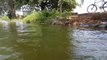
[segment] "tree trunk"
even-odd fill
[[[59,5],[60,11],[62,14],[62,8],[63,0],[59,0]]]
[[[12,17],[10,18],[15,18],[16,17],[15,12],[16,8],[15,7],[15,1],[11,0],[8,0],[9,9],[11,12]]]

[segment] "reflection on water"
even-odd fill
[[[72,48],[71,45],[72,47],[70,40],[68,36],[68,28],[66,27],[61,27],[45,25],[29,25],[31,24],[27,25],[20,25],[17,26],[16,24],[12,23],[10,25],[9,23],[9,28],[7,30],[1,27],[0,28],[0,60],[71,60],[73,58],[73,54],[70,53],[72,53],[71,48]],[[20,28],[20,26],[21,26],[24,28]]]
[[[28,24],[24,24],[21,22],[17,21],[16,23],[8,23],[8,25],[1,25],[0,23],[0,60],[106,60],[107,58],[107,39],[107,31],[105,30],[86,30],[74,29],[64,26],[55,26],[43,25],[31,24],[33,25]],[[3,26],[8,26],[6,27],[1,27]]]
[[[83,30],[75,29],[77,30],[73,30],[73,34],[69,35],[72,36],[73,36],[73,41],[72,42],[74,46],[74,53],[77,59],[84,60],[107,60],[107,31],[105,30],[106,31],[102,30],[104,31],[99,30],[101,31],[93,30]]]

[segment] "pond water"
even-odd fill
[[[43,25],[38,25],[34,24],[30,25],[20,23],[19,25],[12,23],[10,24],[4,25],[0,24],[0,60],[106,60],[107,58],[107,31],[105,30],[96,30],[88,29],[86,30],[76,29],[69,27],[65,26],[61,26]]]

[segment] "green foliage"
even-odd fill
[[[52,12],[50,12],[50,14],[49,18],[52,19],[58,16],[60,16],[60,12],[56,10],[52,10]]]
[[[23,21],[28,23],[33,22],[35,22],[39,14],[37,12],[33,12],[33,13],[27,16],[23,19]]]
[[[68,11],[72,11],[76,6],[77,5],[76,0],[59,0],[58,3],[58,10],[60,10],[60,12]]]
[[[62,8],[63,11],[72,11],[76,6],[76,2],[71,0],[71,2],[67,1],[63,1]]]
[[[52,8],[59,9],[60,9],[61,4],[62,6],[63,10],[62,8],[63,11],[68,10],[72,10],[74,7],[75,9],[76,3],[77,5],[76,0],[49,0],[51,1],[53,5]],[[15,2],[17,6],[16,7],[20,6],[24,4],[28,4],[33,5],[39,3],[41,3],[43,1],[48,1],[46,0],[15,0]]]
[[[52,12],[44,11],[38,12],[34,12],[23,19],[24,22],[30,23],[34,23],[38,22],[43,23],[47,21],[49,21],[55,18],[59,15],[59,12],[55,10],[50,11]]]
[[[3,20],[11,20],[7,17],[9,16],[4,16],[0,18]]]
[[[8,8],[6,9],[11,9],[12,13],[12,18],[16,17],[15,16],[15,10],[21,7],[22,5],[27,4],[34,6],[35,4],[40,3],[43,1],[47,1],[45,0],[0,0],[0,4],[1,3],[0,5],[4,5],[3,4],[7,3]],[[76,4],[76,0],[50,0],[52,4],[53,4],[52,9],[60,10],[61,12],[64,11],[71,11],[75,8]],[[83,3],[83,0],[82,1]],[[59,1],[60,1],[60,2],[59,3]],[[40,12],[40,14],[41,14],[41,13]],[[50,14],[50,13],[49,12],[49,14]]]
[[[66,11],[62,13],[61,16],[61,18],[62,16],[64,20],[65,19],[70,18],[68,17],[72,15],[72,12],[68,11]]]

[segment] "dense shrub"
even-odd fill
[[[61,18],[62,16],[64,20],[65,19],[70,18],[68,17],[72,15],[72,12],[66,11],[62,13],[61,16]]]
[[[35,22],[37,18],[37,17],[34,16],[37,15],[35,16],[40,15],[36,12],[33,12],[33,13],[27,16],[22,20],[25,22]]]
[[[55,10],[50,11],[52,12],[46,11],[34,12],[23,19],[24,22],[30,23],[34,22],[33,23],[37,22],[44,23],[45,21],[49,21],[54,18],[58,16],[59,14],[59,12]]]

